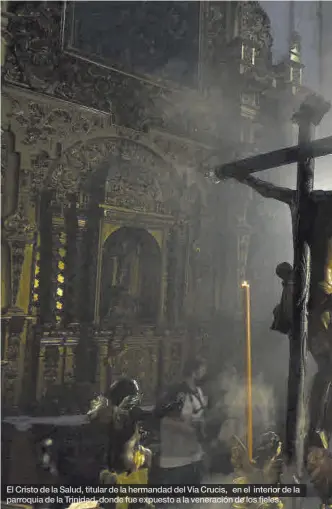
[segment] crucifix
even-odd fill
[[[294,271],[293,318],[290,349],[286,433],[286,452],[289,460],[296,468],[296,477],[299,483],[303,477],[306,431],[306,426],[308,419],[306,376],[306,372],[308,345],[308,306],[310,294],[311,264],[313,225],[312,217],[313,213],[312,203],[313,199],[314,162],[315,158],[332,154],[332,136],[316,141],[312,141],[314,128],[319,125],[323,117],[330,110],[330,104],[319,96],[312,94],[306,98],[299,110],[293,117],[299,128],[298,145],[264,154],[225,164],[215,170],[215,175],[218,180],[224,180],[228,178],[245,179],[253,173],[270,169],[297,162],[297,187],[296,191],[289,190],[295,198],[294,245]],[[332,193],[325,193],[328,200],[332,200]]]

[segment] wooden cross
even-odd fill
[[[297,178],[297,216],[294,249],[294,269],[295,277],[292,339],[290,343],[286,437],[286,450],[289,460],[295,462],[297,478],[301,479],[303,475],[304,459],[305,425],[307,421],[305,378],[307,359],[308,314],[308,305],[310,286],[310,252],[308,227],[310,196],[313,190],[314,162],[315,158],[332,154],[332,136],[312,142],[313,127],[318,126],[324,116],[330,110],[330,104],[319,96],[313,94],[307,97],[293,119],[299,126],[298,145],[226,164],[215,170],[215,174],[218,180],[235,177],[239,179],[247,177],[252,173],[274,168],[297,162],[298,167]]]

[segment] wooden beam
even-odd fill
[[[215,174],[218,180],[222,180],[233,177],[240,178],[244,178],[250,175],[250,174],[290,164],[297,163],[299,159],[299,146],[294,146],[282,149],[236,161],[225,164],[215,170]],[[332,154],[332,135],[315,141],[307,145],[305,149],[301,148],[302,152],[301,156],[303,157],[303,150],[307,150],[310,157],[317,158]]]

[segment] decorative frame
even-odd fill
[[[175,218],[170,215],[137,212],[134,218],[131,210],[125,211],[102,203],[101,207],[104,212],[104,217],[101,219],[100,228],[97,267],[95,309],[95,322],[100,324],[100,303],[101,281],[102,259],[102,249],[107,239],[117,230],[125,226],[139,227],[144,229],[154,238],[160,250],[161,260],[161,275],[160,298],[158,325],[162,324],[165,317],[165,307],[167,287],[167,239],[171,228],[175,222]]]

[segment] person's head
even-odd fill
[[[276,275],[284,281],[289,279],[292,276],[293,270],[292,266],[287,262],[282,262],[284,263],[280,263],[276,268]]]
[[[139,397],[140,393],[140,389],[138,384],[136,380],[124,377],[114,382],[109,388],[107,396],[113,405],[117,407],[122,403],[125,398],[129,396],[134,398]]]
[[[198,382],[204,378],[206,374],[207,368],[205,359],[197,356],[198,357],[191,358],[186,361],[184,368],[184,377],[187,379],[192,379],[197,382]]]

